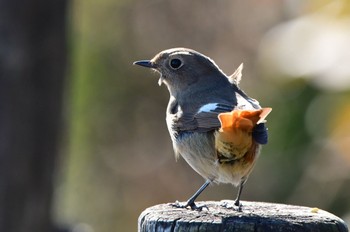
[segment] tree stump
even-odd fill
[[[242,202],[241,212],[234,208],[233,201],[228,200],[224,200],[219,202],[214,201],[196,202],[198,206],[207,205],[200,211],[192,210],[187,208],[185,209],[175,207],[170,204],[162,204],[153,206],[143,211],[139,217],[138,222],[138,232],[165,232],[189,231],[193,232],[197,231],[244,232],[294,232],[298,231],[309,232],[348,232],[347,226],[343,220],[332,214],[317,208],[312,208],[299,206],[258,202]]]

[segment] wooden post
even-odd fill
[[[198,231],[243,232],[280,232],[284,231],[293,232],[348,232],[347,226],[344,221],[332,214],[320,209],[299,206],[258,202],[243,202],[242,210],[238,211],[233,208],[233,201],[228,200],[224,200],[219,202],[209,201],[196,203],[200,206],[204,205],[208,206],[201,211],[197,211],[189,209],[183,209],[174,207],[170,204],[162,204],[150,207],[143,211],[139,217],[138,224],[138,232],[165,232],[189,231],[193,232]]]

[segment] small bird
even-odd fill
[[[153,69],[160,74],[159,85],[164,83],[169,90],[170,98],[166,112],[166,121],[176,157],[182,156],[191,167],[206,180],[193,196],[184,204],[176,203],[174,206],[199,210],[203,208],[196,205],[195,200],[210,183],[229,183],[239,187],[237,196],[234,205],[241,209],[240,199],[243,187],[256,162],[260,153],[261,145],[266,144],[268,139],[267,129],[265,125],[265,119],[272,109],[268,108],[261,108],[258,101],[248,96],[238,87],[242,74],[243,64],[241,64],[233,74],[228,76],[223,73],[213,60],[199,52],[186,48],[173,48],[160,52],[150,60],[135,61],[134,64]]]

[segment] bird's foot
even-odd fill
[[[232,209],[238,212],[242,212],[242,204],[238,201],[233,202],[235,203],[224,201],[221,204],[221,206],[227,209]]]
[[[186,202],[185,204],[181,203],[178,201],[174,202],[176,203],[171,203],[170,205],[177,208],[186,208],[190,207],[192,210],[201,211],[204,209],[207,209],[208,211],[208,207],[205,205],[198,206],[193,202]]]

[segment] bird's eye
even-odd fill
[[[170,61],[170,67],[175,70],[180,68],[182,65],[182,61],[179,59],[175,58],[171,60]]]

